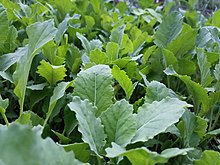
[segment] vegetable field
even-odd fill
[[[220,159],[220,9],[220,3],[213,0],[209,2],[197,0],[166,0],[162,2],[151,0],[132,0],[128,1],[104,0],[11,0],[0,0],[0,165],[79,165],[83,164],[100,165],[155,165],[159,164],[178,165],[220,165]]]

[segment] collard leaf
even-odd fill
[[[57,66],[51,65],[50,63],[45,61],[46,60],[42,60],[40,63],[39,67],[38,65],[38,69],[37,73],[41,74],[39,75],[45,78],[51,86],[53,86],[59,81],[63,80],[66,75],[66,73],[65,75],[66,70],[64,66],[65,65]]]
[[[176,73],[173,69],[174,68],[167,68],[164,72],[166,73],[164,74],[171,75],[177,77],[184,82],[188,89],[189,93],[193,95],[195,106],[193,107],[198,108],[200,108],[201,105],[201,109],[196,109],[197,113],[202,116],[206,114],[208,112],[209,108],[209,102],[208,91],[205,89],[199,84],[193,81],[192,81],[190,77],[185,75],[180,75]]]
[[[66,89],[71,86],[73,82],[63,82],[59,83],[54,89],[52,97],[51,95],[49,106],[48,111],[46,115],[46,118],[44,122],[44,128],[45,126],[46,125],[48,120],[49,120],[49,116],[50,117],[55,106],[58,100],[64,96],[65,92]]]
[[[0,62],[1,60],[0,66],[0,70],[2,71],[6,71],[7,69],[18,61],[19,61],[20,58],[25,55],[28,48],[27,46],[25,47],[19,48],[13,53],[5,54],[1,56],[0,57]]]
[[[76,113],[76,117],[78,121],[79,125],[78,129],[80,133],[81,132],[83,141],[89,144],[91,150],[95,152],[98,156],[99,155],[102,153],[103,146],[105,145],[105,140],[106,136],[104,132],[104,128],[102,124],[100,119],[95,117],[95,113],[97,110],[97,108],[92,105],[88,100],[83,100],[83,101],[78,97],[77,96],[73,98],[72,102],[68,104],[69,108]]]
[[[137,126],[137,130],[136,134],[132,140],[133,143],[141,141],[146,141],[153,138],[155,136],[160,133],[164,132],[168,127],[177,122],[178,122],[179,118],[183,115],[184,111],[184,107],[190,106],[185,102],[175,98],[169,98],[169,97],[157,102],[159,101],[154,101],[152,104],[146,103],[143,106],[139,108],[136,117]]]
[[[181,14],[177,12],[173,12],[173,13],[166,17],[161,24],[160,24],[158,29],[155,34],[155,41],[154,41],[156,45],[162,47],[166,47],[167,45],[168,44],[178,36],[182,29],[182,26],[183,18]]]
[[[111,105],[105,112],[104,111],[100,117],[104,126],[106,134],[107,134],[107,142],[110,146],[111,142],[114,142],[121,146],[125,146],[130,143],[131,140],[135,134],[136,130],[136,124],[135,119],[132,113],[133,113],[133,107],[127,101],[123,100],[119,101],[118,101],[113,105]]]
[[[210,69],[211,65],[212,64],[208,62],[207,59],[206,54],[205,54],[203,49],[197,49],[197,56],[198,64],[200,71],[201,77],[200,75],[201,79],[201,85],[204,87],[208,87],[211,83],[213,79],[211,75]]]
[[[145,164],[150,165],[154,165],[158,163],[167,163],[170,158],[175,157],[179,155],[186,155],[188,151],[190,151],[194,149],[192,148],[188,148],[182,149],[176,148],[172,148],[164,150],[161,154],[156,153],[158,152],[153,152],[144,147],[141,148],[133,149],[126,151],[125,149],[118,145],[114,143],[112,143],[112,148],[108,148],[106,149],[107,155],[107,157],[111,157],[109,158],[120,156],[126,156],[132,164],[133,165],[140,165]]]
[[[76,34],[78,38],[79,38],[82,43],[83,48],[85,49],[88,54],[91,50],[91,47],[89,42],[84,36],[77,32]]]
[[[220,20],[220,10],[218,10],[213,14],[212,19],[212,24],[217,27],[220,28],[220,22],[219,24]]]
[[[146,97],[145,102],[152,103],[154,101],[160,101],[165,98],[169,96],[171,97],[176,95],[173,94],[175,94],[172,90],[167,88],[164,84],[161,83],[156,81],[152,81],[152,83],[151,81],[147,87],[146,92]]]
[[[75,158],[85,163],[88,162],[89,162],[91,151],[89,149],[89,145],[86,143],[76,143],[72,144],[62,145],[62,146],[65,150],[65,151],[69,152],[73,151],[74,152]]]
[[[117,43],[119,46],[120,48],[122,41],[124,35],[125,25],[121,25],[123,26],[120,26],[112,30],[110,37],[110,41],[113,42]]]
[[[9,123],[5,114],[6,110],[9,105],[9,99],[4,99],[3,101],[1,94],[0,97],[0,113],[2,116],[6,124],[9,125]]]
[[[194,165],[203,165],[214,164],[212,165],[216,164],[214,165],[220,164],[220,156],[219,152],[211,150],[205,150],[202,155],[202,157],[198,160],[194,161]]]
[[[9,30],[9,24],[6,11],[4,7],[3,7],[1,3],[0,8],[0,23],[1,21],[0,30],[0,52],[2,52],[4,48],[4,46],[3,46],[5,42],[7,39],[8,34]]]
[[[19,99],[20,111],[20,115],[22,114],[23,110],[24,101],[26,89],[26,86],[32,62],[33,59],[38,50],[44,45],[51,40],[52,40],[56,33],[56,29],[54,26],[53,20],[47,20],[49,21],[35,23],[27,27],[27,32],[29,39],[28,50],[24,53],[26,54],[22,56],[17,63],[17,66],[15,71],[13,75],[15,86],[14,92]]]
[[[187,53],[194,48],[196,43],[197,31],[191,28],[189,25],[185,24],[184,25],[182,31],[178,37],[170,42],[167,49],[168,49],[174,53],[177,57],[181,57],[185,54]]]
[[[40,164],[54,164],[71,165],[82,164],[82,163],[75,159],[73,155],[73,153],[66,153],[62,147],[58,146],[54,143],[52,139],[46,138],[48,139],[42,139],[40,134],[35,131],[34,131],[29,128],[30,127],[13,124],[11,125],[10,125],[8,129],[0,129],[0,148],[4,148],[4,150],[0,150],[0,160],[4,162],[7,165],[12,165],[17,164],[21,165]],[[11,155],[13,155],[13,160],[11,156]],[[12,137],[16,137],[17,138],[12,138]]]
[[[131,96],[134,90],[132,85],[132,81],[130,79],[127,75],[125,71],[121,70],[120,69],[117,65],[114,65],[112,69],[112,74],[113,76],[118,82],[125,92],[128,99],[130,99]]]
[[[112,103],[112,99],[114,94],[114,90],[112,86],[113,83],[112,78],[111,71],[109,67],[105,65],[96,65],[84,71],[80,72],[75,80],[74,85],[75,86],[74,95],[78,95],[82,99],[88,99],[92,104],[98,108],[98,111],[96,112],[96,116],[98,116],[109,107]]]

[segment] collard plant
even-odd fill
[[[219,106],[220,94],[220,75],[219,52],[220,44],[219,33],[220,11],[215,11],[210,18],[202,12],[196,11],[196,7],[200,4],[196,1],[166,1],[162,6],[151,1],[123,2],[96,0],[84,1],[73,1],[69,0],[59,1],[50,0],[46,2],[41,0],[24,2],[16,1],[0,0],[0,13],[1,17],[0,36],[0,123],[0,164],[6,165],[55,164],[132,164],[136,165],[149,164],[219,164],[220,160],[219,120],[220,116]]]

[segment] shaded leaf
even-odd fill
[[[132,85],[132,81],[130,79],[127,75],[125,71],[121,70],[120,69],[117,65],[114,65],[112,69],[112,74],[113,76],[118,82],[125,92],[128,99],[130,99],[131,96],[134,90]]]

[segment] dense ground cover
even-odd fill
[[[18,1],[0,0],[0,114],[0,165],[30,165],[38,164],[43,165],[100,164],[132,164],[137,165],[172,164],[193,164],[197,165],[220,164],[220,121],[220,64],[219,60],[220,48],[220,10],[217,10],[218,2],[210,3],[201,11],[201,1],[194,0],[184,1],[171,0],[157,4],[152,0],[131,1],[127,2],[96,0],[85,1],[79,0]]]

